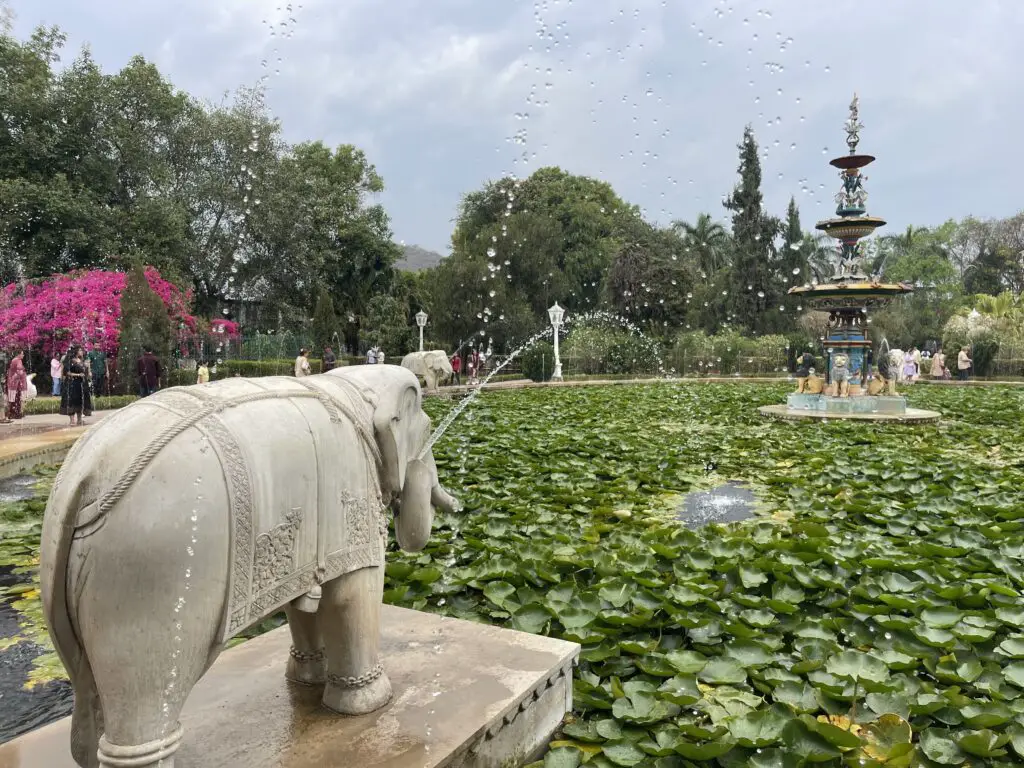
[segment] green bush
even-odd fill
[[[60,410],[60,398],[54,397],[44,397],[28,401],[24,406],[24,415],[45,415],[58,414]],[[138,399],[137,395],[117,395],[113,396],[102,396],[93,398],[93,411],[106,410],[115,410],[126,406]]]
[[[235,377],[255,378],[267,376],[294,376],[294,359],[270,359],[268,360],[224,360],[220,365],[210,368],[210,380],[216,380]],[[168,375],[168,386],[179,386],[196,384],[196,369],[172,369]],[[315,358],[310,358],[309,362],[312,373],[321,373],[322,360]],[[345,359],[338,361],[339,366],[345,365]]]
[[[955,365],[956,357],[961,347],[968,345],[973,363],[972,375],[987,376],[992,369],[993,363],[1000,346],[1000,336],[991,318],[983,315],[974,317],[959,315],[950,318],[943,330],[943,347],[952,370],[956,370]]]
[[[563,365],[575,375],[654,373],[659,371],[662,354],[656,341],[616,327],[583,326],[572,329],[563,346]]]
[[[551,344],[544,341],[538,341],[525,351],[520,358],[523,375],[532,380],[537,382],[550,380],[553,374],[554,358],[554,352]]]

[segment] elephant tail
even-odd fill
[[[89,768],[98,766],[98,741],[103,729],[102,713],[98,691],[86,651],[80,642],[73,619],[74,595],[82,585],[74,583],[70,569],[72,545],[79,515],[83,484],[75,482],[60,483],[62,471],[56,480],[45,512],[40,557],[40,584],[44,615],[50,637],[74,689],[74,704],[71,727],[71,753],[77,764]]]

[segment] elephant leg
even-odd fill
[[[134,535],[117,515],[122,511],[146,508],[129,490],[122,506],[112,511],[113,518],[99,530],[72,543],[68,572],[69,615],[89,666],[102,713],[102,730],[95,753],[101,768],[174,768],[174,756],[184,736],[179,717],[192,688],[218,656],[222,641],[221,628],[228,590],[229,536],[227,514],[193,515],[190,522],[188,515],[158,508],[148,536]],[[218,512],[228,501],[211,482],[207,503]]]
[[[302,611],[290,604],[285,609],[292,638],[292,646],[286,669],[286,678],[294,682],[307,685],[322,685],[326,680],[326,661],[318,614]]]
[[[179,716],[191,690],[218,654],[217,618],[212,609],[224,594],[198,595],[195,589],[188,594],[196,603],[194,610],[174,611],[178,594],[169,590],[156,598],[141,591],[121,601],[112,601],[100,577],[92,585],[88,582],[108,569],[99,563],[93,568],[78,607],[78,624],[101,704],[103,734],[98,738],[97,751],[99,768],[174,768],[174,756],[184,736]],[[125,615],[135,617],[126,625]]]
[[[320,613],[321,626],[325,637],[328,675],[323,697],[324,707],[343,714],[358,715],[376,711],[391,699],[392,689],[379,658],[380,613],[384,574],[384,567],[365,568],[346,574],[323,585]]]

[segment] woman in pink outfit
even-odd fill
[[[27,390],[28,381],[23,361],[24,352],[19,350],[15,354],[9,365],[6,376],[7,418],[17,420],[23,418],[22,407],[22,393]]]

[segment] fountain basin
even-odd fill
[[[886,221],[878,217],[866,216],[843,217],[817,222],[816,228],[826,232],[832,237],[839,239],[849,239],[856,240],[870,235],[876,229],[885,225]]]
[[[834,410],[822,410],[806,408],[791,408],[787,405],[769,405],[760,407],[759,412],[763,417],[782,421],[818,420],[822,421],[843,420],[898,423],[911,425],[938,422],[942,415],[935,411],[911,408],[907,408],[901,413],[888,413],[880,411],[862,411],[854,410],[854,406],[847,407],[839,406]],[[835,400],[856,401],[864,398],[829,398]]]
[[[865,167],[876,160],[874,156],[863,154],[850,154],[830,160],[830,165],[845,170]]]
[[[907,412],[906,399],[902,396],[877,396],[867,395],[843,398],[817,394],[789,394],[786,407],[791,410],[802,410],[820,412],[825,414],[876,413],[895,415],[901,415]]]

